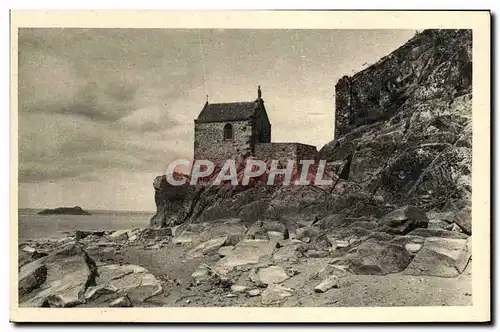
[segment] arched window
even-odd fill
[[[233,128],[231,124],[226,124],[224,127],[224,140],[229,140],[233,139]]]

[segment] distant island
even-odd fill
[[[74,206],[76,207],[61,207],[53,209],[46,209],[39,212],[37,213],[40,215],[62,214],[73,215],[91,215],[90,213],[84,210],[80,207],[78,206]]]

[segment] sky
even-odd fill
[[[193,159],[193,121],[202,109],[208,93],[210,102],[252,101],[257,98],[257,86],[261,84],[262,96],[271,123],[273,142],[297,142],[314,145],[319,149],[334,138],[334,86],[342,76],[356,73],[398,48],[416,33],[412,30],[271,30],[91,29],[36,28],[19,30],[18,58],[19,188],[19,208],[47,208],[78,205],[88,209],[155,211],[153,184],[155,177],[164,173],[169,162],[179,158]]]

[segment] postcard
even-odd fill
[[[11,11],[11,322],[488,322],[490,318],[490,17],[488,11]]]

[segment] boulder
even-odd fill
[[[162,292],[161,282],[158,280],[144,268],[136,265],[123,265],[112,264],[100,266],[98,269],[99,276],[96,281],[98,285],[108,285],[117,289],[117,293],[120,295],[127,295],[133,301],[144,301]]]
[[[123,296],[122,296],[112,301],[109,306],[112,307],[133,307],[132,303],[130,299],[127,295]]]
[[[260,268],[256,271],[252,271],[251,277],[250,277],[253,282],[258,286],[263,286],[271,284],[277,284],[282,282],[288,279],[289,277],[283,268],[279,266],[268,266],[270,267]]]
[[[283,287],[283,286],[276,284],[270,284],[261,294],[261,300],[262,304],[269,305],[274,305],[278,304],[283,301],[288,297],[293,296],[292,289]]]
[[[259,289],[252,289],[247,291],[247,295],[250,297],[254,297],[260,295],[261,290]]]
[[[19,297],[29,293],[33,290],[39,288],[45,281],[47,277],[47,266],[39,260],[27,264],[23,266],[20,271],[19,276],[18,291],[19,289]]]
[[[394,234],[404,235],[417,228],[427,228],[428,224],[428,219],[426,215],[422,210],[417,207],[413,206],[405,206],[388,213],[378,220],[379,228],[387,233]]]
[[[335,240],[334,247],[337,248],[344,248],[348,246],[349,244],[349,242],[345,240]]]
[[[86,291],[84,297],[86,301],[91,301],[96,299],[100,296],[105,295],[116,293],[119,289],[113,285],[101,284],[101,285],[89,287]]]
[[[191,276],[195,281],[196,283],[200,283],[207,282],[213,280],[214,276],[213,272],[207,265],[203,264],[198,267],[191,275]]]
[[[471,251],[470,241],[463,239],[439,238],[427,238],[422,248],[404,271],[403,274],[410,275],[419,275],[445,277],[455,277],[462,273],[466,267],[471,257]]]
[[[70,307],[78,305],[84,302],[84,294],[87,288],[95,284],[97,273],[97,268],[95,262],[88,256],[86,252],[77,245],[72,244],[50,254],[22,267],[20,271],[20,276],[24,280],[22,284],[24,296],[20,296],[20,307],[30,307],[42,304],[45,306],[56,307]],[[27,284],[32,286],[31,292],[26,293]],[[39,266],[46,266],[46,273],[44,268]],[[46,275],[45,279],[42,275]],[[36,285],[36,289],[32,287]]]
[[[129,239],[129,234],[128,236],[129,230],[118,230],[108,236],[111,240],[116,241],[125,241]]]
[[[32,256],[30,252],[27,252],[20,250],[18,252],[18,269],[23,266],[33,261]]]
[[[373,240],[364,241],[353,253],[347,255],[346,263],[353,272],[357,274],[369,274],[382,275],[399,272],[405,269],[411,261],[411,257],[404,247],[396,244]]]
[[[132,229],[128,229],[127,232],[128,237],[128,241],[136,241],[139,237],[145,230],[145,228],[134,228]]]
[[[423,244],[419,243],[408,243],[403,247],[411,254],[409,255],[414,255],[420,251],[420,250],[423,246]]]
[[[346,277],[349,273],[345,270],[349,267],[345,265],[345,266],[333,264],[328,264],[311,275],[311,279],[319,279],[321,280],[326,279],[331,276],[342,277]]]
[[[193,232],[189,231],[183,231],[180,235],[173,238],[173,243],[183,245],[192,243],[195,236],[195,235]]]
[[[23,245],[25,246],[21,246],[20,250],[23,252],[30,253],[30,254],[36,252],[36,249],[28,245]]]
[[[207,255],[209,256],[214,254],[223,246],[227,239],[227,237],[218,237],[220,238],[215,238],[200,244],[198,246],[191,250],[187,253],[187,257],[191,258],[202,257],[203,255]]]
[[[238,243],[230,254],[221,259],[215,264],[214,269],[219,275],[225,275],[231,271],[236,267],[251,264],[257,264],[265,257],[270,257],[274,249],[274,243],[264,240],[245,240]]]
[[[418,228],[407,234],[409,235],[425,237],[440,237],[444,238],[461,239],[467,239],[469,236],[463,233],[460,233],[446,230],[436,229],[430,229]]]
[[[285,240],[284,242],[280,242],[280,247],[274,252],[273,257],[274,262],[285,262],[283,261],[297,262],[299,257],[299,252],[298,254],[297,249],[301,246],[301,242],[296,240]]]
[[[425,238],[420,236],[412,235],[405,235],[403,236],[397,236],[389,242],[400,245],[402,245],[408,252],[411,256],[413,256],[422,248],[424,241],[425,243]]]
[[[234,246],[222,246],[224,247],[220,247],[218,251],[219,256],[224,257],[230,254],[234,248]]]
[[[453,220],[455,224],[459,226],[465,234],[470,235],[472,234],[472,225],[471,214],[469,210],[465,209],[455,214],[455,216]]]
[[[31,262],[43,257],[47,256],[48,254],[44,252],[40,252],[31,247],[27,246],[22,249],[18,251],[18,268],[19,268]]]
[[[317,293],[323,293],[327,291],[332,288],[338,288],[338,280],[336,276],[330,276],[324,280],[314,288],[314,291]]]
[[[231,287],[231,291],[234,293],[244,293],[249,287],[241,285],[232,285]]]

